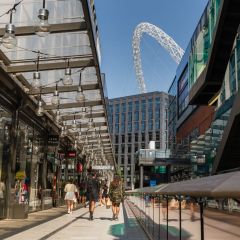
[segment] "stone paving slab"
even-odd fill
[[[7,238],[2,238],[8,240],[24,240],[28,239],[35,240],[67,240],[135,240],[147,240],[146,236],[129,208],[121,208],[120,216],[119,217],[119,221],[113,221],[111,209],[107,209],[104,207],[97,207],[95,211],[94,217],[94,221],[89,221],[88,209],[84,208],[74,211],[73,214],[64,214],[61,216],[54,219],[38,225],[22,232]]]

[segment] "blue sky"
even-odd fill
[[[174,39],[184,50],[187,46],[199,19],[208,1],[209,0],[95,0],[97,15],[97,20],[100,31],[101,50],[102,56],[101,71],[106,74],[107,87],[108,91],[108,97],[111,98],[131,95],[139,93],[137,81],[134,68],[132,53],[132,37],[135,27],[142,22],[149,22],[159,27]],[[145,81],[148,92],[153,91],[163,91],[167,92],[175,74],[177,65],[168,54],[154,39],[145,34],[141,41],[141,58]]]

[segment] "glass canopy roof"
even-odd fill
[[[87,150],[95,154],[95,161],[99,163],[99,158],[103,164],[114,164],[114,160],[110,136],[108,130],[103,82],[101,78],[100,67],[100,58],[98,30],[93,1],[85,0],[13,0],[2,0],[0,14],[0,34],[2,38],[5,33],[5,25],[10,22],[11,8],[12,10],[12,23],[16,28],[14,32],[17,42],[14,48],[8,48],[2,43],[0,46],[0,58],[2,62],[1,68],[28,94],[30,99],[38,105],[41,100],[43,102],[44,114],[51,118],[62,131],[62,135],[66,136],[77,144],[77,148]],[[35,34],[36,26],[39,26],[40,18],[40,9],[47,9],[49,13],[48,21],[50,25],[50,33],[44,37],[40,37]],[[68,85],[64,84],[64,80],[67,68],[71,69],[72,84]],[[36,72],[40,72],[40,86],[34,88],[33,85],[37,79],[33,77]],[[56,90],[59,100],[59,104],[53,104],[52,99]],[[83,93],[85,100],[77,101],[76,98],[79,92]]]

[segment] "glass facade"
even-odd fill
[[[7,180],[9,177],[7,173],[8,173],[8,164],[10,161],[10,153],[11,139],[10,134],[12,123],[12,114],[4,109],[0,107],[0,219],[6,217],[6,211],[7,191],[6,187],[7,185]]]
[[[191,88],[194,84],[202,72],[205,68],[209,57],[209,50],[211,46],[212,42],[212,38],[218,16],[221,0],[210,0],[207,7],[202,16],[194,34],[191,43],[191,52],[189,58],[189,86],[190,90]]]

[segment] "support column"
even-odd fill
[[[143,188],[143,176],[144,172],[143,165],[140,165],[140,188]]]

